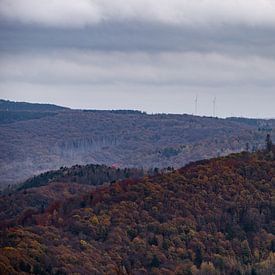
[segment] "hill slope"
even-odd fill
[[[43,104],[35,103],[21,102],[17,102],[6,100],[1,100],[0,98],[0,110],[3,111],[34,111],[43,112],[59,111],[69,109],[64,107],[63,107],[51,104]]]
[[[20,215],[14,215],[5,211],[1,212],[1,230],[0,269],[6,274],[16,274],[21,271],[37,274],[69,274],[73,273],[84,274],[272,274],[275,268],[274,207],[275,160],[262,153],[253,154],[243,153],[215,159],[193,163],[176,171],[138,180],[125,180],[100,187],[94,188],[89,185],[73,183],[51,183],[45,186],[23,190],[1,197],[1,204],[16,205],[16,201],[30,201],[29,196],[35,197],[43,195],[45,199],[50,198],[50,202],[46,208],[38,209],[29,205],[19,209]]]
[[[258,131],[258,120],[232,119],[223,119],[185,115],[168,115],[162,114],[150,115],[136,111],[88,111],[72,110],[50,105],[30,104],[25,103],[3,102],[0,105],[0,188],[26,179],[35,174],[65,166],[93,163],[128,167],[160,168],[169,166],[180,167],[191,161],[223,155],[243,150],[249,143],[249,149],[257,148],[263,143],[265,134]],[[270,125],[275,121],[269,120]]]
[[[2,100],[0,100],[0,125],[4,124],[8,124],[16,122],[28,120],[39,119],[44,117],[57,115],[59,111],[60,112],[68,109],[66,108],[50,104],[38,104],[23,102],[17,102]]]

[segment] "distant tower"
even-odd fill
[[[213,117],[216,117],[216,95],[213,100]]]
[[[195,101],[195,113],[193,114],[197,115],[197,107],[198,101],[198,97],[196,94]]]

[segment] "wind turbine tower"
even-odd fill
[[[195,113],[193,114],[197,115],[197,109],[198,101],[198,97],[196,94],[195,101]]]

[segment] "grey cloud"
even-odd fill
[[[50,1],[46,0],[1,0],[0,5],[0,16],[6,20],[11,21],[17,21],[23,23],[30,23],[39,24],[47,26],[80,27],[92,25],[108,21],[121,21],[130,20],[152,22],[159,22],[167,24],[178,25],[197,26],[206,25],[241,24],[253,26],[262,25],[275,25],[275,3],[271,0],[250,0],[234,1],[206,0],[202,1],[196,0],[191,1],[189,0],[132,0],[123,1],[119,0],[114,1],[110,0],[54,0]]]
[[[52,53],[48,52],[45,54],[14,54],[2,55],[0,63],[0,79],[3,81],[20,81],[34,83],[54,83],[58,85],[66,84],[77,85],[81,83],[90,84],[100,84],[130,83],[133,85],[145,84],[158,86],[163,85],[208,86],[213,86],[213,87],[253,85],[258,86],[275,86],[274,71],[275,73],[275,59],[271,59],[255,56],[246,56],[238,57],[227,55],[223,55],[216,53],[180,52],[161,52],[157,53],[133,52],[129,53],[117,52],[102,52],[86,51],[65,50]]]
[[[194,97],[198,93],[200,101],[200,114],[211,114],[211,104],[213,97],[217,96],[217,111],[220,116],[236,115],[266,117],[274,117],[275,85],[274,73],[275,69],[275,2],[267,0],[220,1],[216,0],[195,1],[179,0],[130,0],[126,1],[88,0],[52,0],[0,0],[0,97],[9,99],[42,102],[51,102],[67,106],[105,109],[112,108],[140,109],[151,112],[165,112],[192,113]]]
[[[210,28],[203,28],[199,29],[159,24],[148,25],[136,22],[130,22],[127,24],[102,24],[91,27],[80,29],[61,29],[43,28],[31,26],[22,26],[15,24],[4,24],[0,25],[0,48],[2,52],[19,51],[39,52],[66,48],[69,49],[73,48],[81,50],[134,52],[139,51],[151,52],[170,51],[179,51],[214,52],[239,55],[257,55],[275,57],[275,29],[269,28],[258,28],[260,27],[249,28],[242,26],[229,26]]]

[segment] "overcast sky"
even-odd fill
[[[213,99],[216,98],[216,115],[222,116],[275,117],[275,0],[269,0],[111,0],[0,0],[0,97],[11,100],[37,102],[47,102],[77,108],[106,109],[137,109],[149,112],[194,113],[196,95],[198,99],[198,115],[213,115]]]

